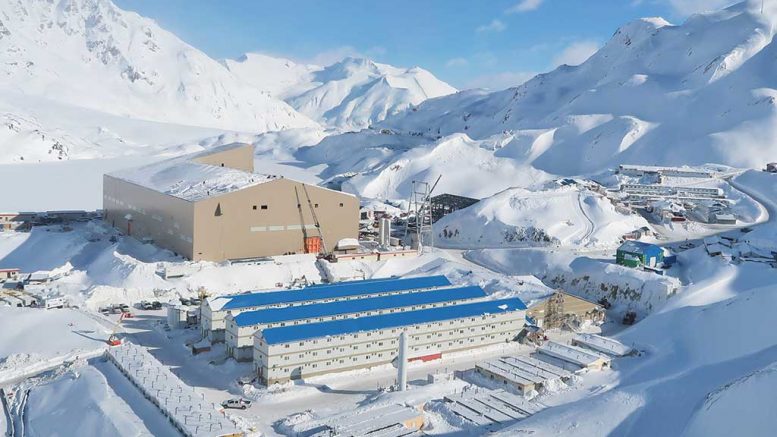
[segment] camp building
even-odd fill
[[[137,168],[106,174],[103,181],[103,199],[104,219],[120,231],[168,249],[189,259],[219,261],[298,253],[320,253],[326,245],[330,251],[341,239],[358,238],[359,200],[352,195],[272,175],[254,173],[253,145],[234,143],[186,156],[173,158]]]
[[[399,337],[404,330],[408,339],[409,360],[426,360],[439,358],[446,353],[477,348],[514,340],[524,325],[526,307],[520,299],[510,298],[499,300],[489,300],[416,310],[271,328],[260,330],[254,335],[254,364],[259,380],[267,384],[362,368],[367,368],[393,362],[398,355]],[[403,295],[410,299],[413,294]]]
[[[483,289],[477,286],[433,289],[428,291],[420,290],[413,293],[382,296],[281,308],[271,308],[253,311],[243,312],[234,316],[230,314],[226,318],[226,352],[239,361],[250,361],[253,357],[252,351],[254,342],[253,338],[255,331],[276,327],[291,326],[303,324],[402,312],[453,305],[467,301],[486,298],[487,295]]]
[[[325,303],[407,293],[452,285],[444,275],[437,276],[406,278],[401,279],[393,277],[312,285],[300,289],[265,291],[213,297],[204,300],[201,306],[201,325],[202,335],[214,343],[223,342],[225,338],[226,318],[229,314],[236,315],[242,312],[271,308],[293,307],[315,303]]]

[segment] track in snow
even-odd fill
[[[6,430],[5,435],[9,437],[15,437],[14,418],[11,412],[10,407],[7,400],[7,395],[5,389],[0,388],[0,403],[2,403],[4,415],[4,419]]]
[[[583,191],[580,191],[578,195],[578,205],[583,216],[588,224],[584,235],[580,240],[580,245],[582,246],[589,241],[591,237],[595,230],[595,224],[585,211],[583,197]]]

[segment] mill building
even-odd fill
[[[173,158],[137,168],[123,170],[104,175],[103,186],[104,219],[119,231],[170,250],[191,260],[220,261],[289,254],[330,252],[341,239],[358,238],[359,202],[355,196],[273,175],[254,173],[254,150],[252,145],[233,143],[186,156]]]

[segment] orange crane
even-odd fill
[[[122,341],[117,335],[117,333],[121,326],[122,321],[127,317],[130,317],[128,313],[122,312],[110,336],[108,337],[107,344],[111,346],[116,346],[121,345]]]

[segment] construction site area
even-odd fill
[[[253,173],[250,145],[229,145],[105,176],[104,209],[68,224],[33,224],[13,230],[63,241],[62,247],[82,247],[86,254],[68,257],[95,263],[48,270],[12,267],[0,271],[5,288],[0,300],[26,317],[51,319],[80,347],[39,360],[34,354],[13,357],[14,365],[0,366],[0,386],[8,388],[8,422],[16,429],[35,426],[33,408],[37,395],[65,383],[62,376],[82,372],[86,376],[67,385],[72,390],[94,390],[91,384],[119,391],[104,402],[122,404],[130,392],[144,408],[140,416],[152,434],[331,436],[336,435],[407,436],[502,430],[554,405],[555,396],[576,396],[614,376],[612,369],[639,352],[610,337],[623,329],[619,313],[609,313],[609,301],[591,301],[571,291],[549,289],[538,280],[509,279],[435,247],[434,222],[477,204],[478,199],[435,191],[441,179],[413,182],[409,199],[399,207],[372,201],[361,204],[355,196],[280,177]],[[94,273],[117,264],[139,287],[107,281],[81,293],[80,268]],[[201,172],[183,181],[177,176],[184,170]]]

